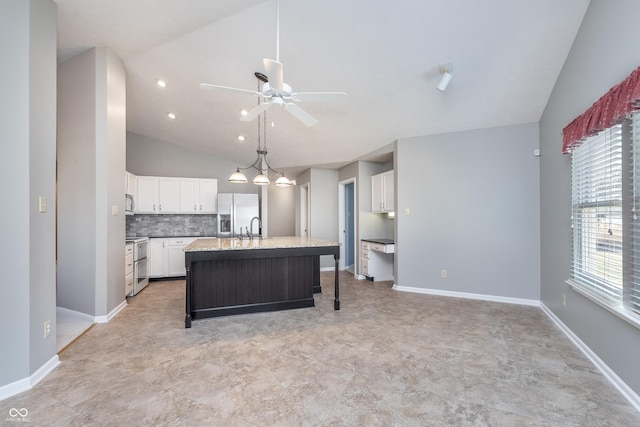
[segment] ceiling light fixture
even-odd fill
[[[157,79],[156,82],[159,87],[165,88],[167,85],[167,84],[164,80],[160,79]]]
[[[240,141],[245,141],[245,136],[243,135],[238,135],[237,139]]]
[[[237,167],[236,171],[229,177],[228,181],[232,183],[247,183],[247,178],[242,171],[252,168],[258,170],[258,175],[251,181],[257,185],[270,185],[270,180],[267,173],[270,171],[281,176],[276,180],[275,185],[279,187],[288,187],[292,185],[291,181],[282,172],[274,170],[268,163],[267,158],[267,137],[266,139],[267,123],[266,112],[262,112],[262,118],[258,117],[258,145],[256,151],[258,155],[253,164],[244,168]],[[258,81],[258,91],[260,91],[262,83],[267,81],[266,77],[261,73],[254,73]],[[261,144],[261,129],[264,133],[263,144]],[[258,98],[258,104],[261,104],[261,98]]]
[[[168,112],[167,115],[168,118],[172,119],[176,119],[176,115],[174,113],[170,112]]]
[[[448,63],[446,64],[442,64],[439,66],[440,72],[442,76],[437,87],[437,89],[443,92],[446,90],[453,77],[453,63]]]
[[[245,109],[244,109],[240,110],[241,117],[242,116],[246,116],[248,113],[249,112]]]

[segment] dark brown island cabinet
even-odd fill
[[[197,239],[185,248],[186,284],[186,306],[185,327],[190,329],[192,320],[230,315],[311,307],[315,306],[313,294],[320,291],[320,255],[333,255],[335,263],[335,289],[334,310],[340,310],[338,265],[340,253],[339,243],[321,239],[294,237],[269,237],[264,239],[242,240],[231,238]]]

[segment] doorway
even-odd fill
[[[339,264],[339,268],[350,272],[355,275],[356,271],[355,265],[356,253],[356,232],[355,228],[356,220],[355,198],[356,182],[355,177],[347,180],[339,182],[339,186],[338,190],[339,196],[339,232],[341,247],[341,252]]]

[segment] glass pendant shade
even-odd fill
[[[292,185],[289,179],[282,175],[276,180],[275,185],[275,186],[280,187],[288,187]]]
[[[236,183],[246,183],[247,179],[245,175],[237,168],[236,172],[233,173],[228,179],[229,182]]]
[[[270,182],[269,178],[265,175],[262,174],[262,170],[260,173],[260,174],[255,177],[252,182],[257,185],[268,185],[271,183]]]

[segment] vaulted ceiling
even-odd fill
[[[339,165],[362,158],[399,138],[539,121],[590,1],[586,0],[280,0],[280,60],[284,65],[284,80],[296,91],[345,91],[348,95],[347,102],[335,104],[306,102],[298,104],[320,122],[309,128],[280,108],[269,108],[267,140],[272,166],[279,168]],[[240,122],[240,110],[254,108],[258,99],[253,95],[200,89],[202,82],[253,90],[259,88],[254,72],[263,72],[263,58],[276,59],[276,0],[55,0],[58,5],[58,58],[60,62],[94,46],[109,48],[124,61],[127,75],[127,130],[201,151],[246,165],[254,161],[257,142],[257,121]],[[439,65],[453,63],[453,79],[445,93],[436,89],[440,76]],[[168,82],[165,89],[156,86],[157,78]],[[166,112],[176,113],[176,120],[167,119]],[[240,134],[247,136],[243,143],[236,139]]]

